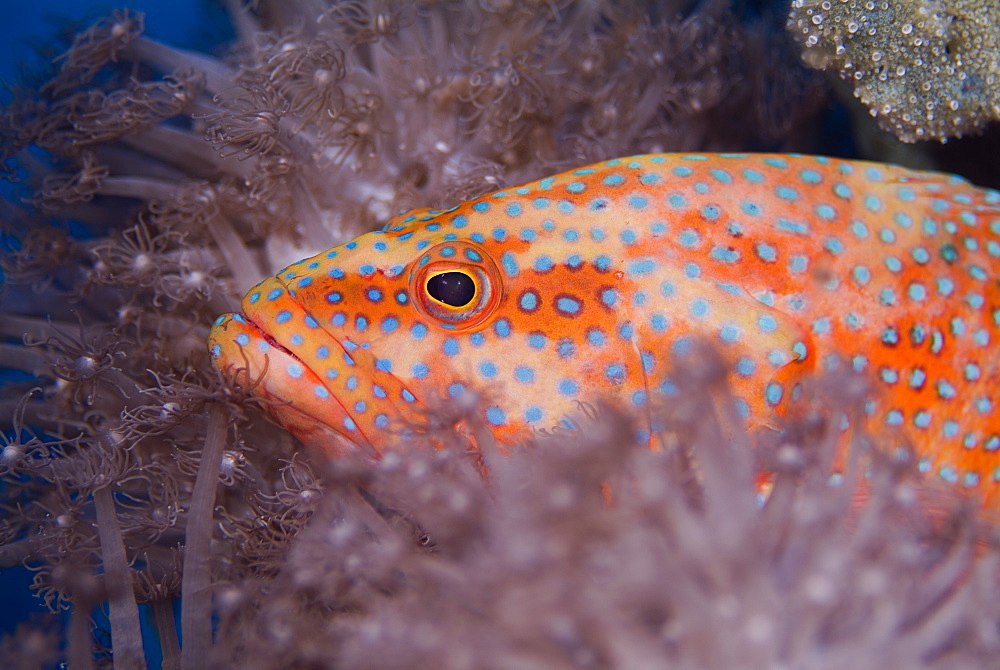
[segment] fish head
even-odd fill
[[[375,231],[291,265],[249,290],[241,302],[241,313],[223,315],[214,323],[208,342],[214,366],[266,402],[267,412],[301,441],[338,454],[353,449],[376,458],[402,426],[420,423],[426,400],[456,397],[469,387],[477,361],[458,354],[477,348],[486,350],[484,330],[492,327],[508,338],[513,329],[509,323],[495,324],[508,291],[490,241],[470,230],[464,237],[443,229],[430,215],[410,226],[399,222],[415,217],[398,217],[384,230]]]
[[[630,345],[620,354],[630,335],[616,310],[629,279],[594,251],[574,254],[558,265],[550,260],[565,254],[567,231],[557,229],[543,216],[525,216],[513,230],[505,214],[483,213],[480,201],[463,212],[396,218],[389,226],[293,264],[247,291],[238,314],[222,315],[213,327],[208,343],[214,365],[265,401],[268,413],[303,442],[340,454],[353,447],[374,458],[395,438],[400,426],[419,422],[426,402],[452,402],[468,390],[483,396],[483,421],[502,442],[530,433],[574,428],[574,421],[610,389],[635,376],[642,364]]]

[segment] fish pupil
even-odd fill
[[[474,299],[476,292],[475,283],[467,274],[460,272],[446,272],[429,278],[427,282],[427,289],[430,295],[437,300],[453,307],[462,307],[467,305]]]

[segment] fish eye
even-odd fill
[[[412,261],[409,268],[408,291],[414,297],[413,306],[433,325],[452,332],[467,332],[483,328],[490,322],[503,295],[502,279],[496,264],[486,250],[470,241],[455,240],[439,244],[427,250]]]
[[[431,276],[427,281],[426,287],[428,292],[434,299],[453,307],[463,307],[471,303],[476,294],[475,280],[466,273],[461,271],[451,271]]]

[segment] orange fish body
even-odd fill
[[[395,217],[386,227],[292,265],[251,289],[242,302],[243,313],[220,316],[209,339],[213,362],[223,372],[259,381],[254,393],[274,401],[270,413],[301,440],[335,452],[354,447],[376,458],[401,422],[416,417],[424,401],[474,390],[485,396],[484,419],[501,441],[513,442],[527,432],[570,424],[580,402],[611,398],[644,414],[651,400],[673,393],[668,367],[673,355],[683,356],[697,337],[714,339],[730,364],[739,409],[752,427],[770,425],[799,375],[843,362],[873,375],[877,387],[867,407],[869,427],[897,429],[916,448],[922,469],[979,494],[993,507],[1000,498],[1000,423],[995,412],[1000,320],[1000,193],[975,187],[957,177],[870,163],[791,155],[648,155],[607,161],[483,196],[445,211],[424,210]]]

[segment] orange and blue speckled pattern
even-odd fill
[[[354,447],[376,457],[402,419],[418,422],[424,402],[470,389],[485,394],[485,419],[502,442],[515,442],[527,431],[570,425],[580,402],[609,398],[646,414],[645,437],[660,427],[648,424],[649,403],[674,393],[668,369],[672,355],[684,355],[699,336],[715,340],[729,363],[740,410],[752,427],[771,425],[802,374],[840,364],[870,373],[877,385],[866,408],[869,428],[897,430],[917,448],[921,469],[980,494],[992,506],[1000,497],[1000,422],[996,417],[1000,315],[1000,194],[973,186],[957,177],[876,164],[791,155],[647,155],[608,161],[486,195],[442,212],[423,210],[394,218],[387,227],[292,265],[251,290],[243,300],[243,314],[223,315],[213,327],[209,345],[215,365],[242,380],[260,379],[254,392],[273,401],[270,413],[300,439],[336,453]],[[475,284],[474,299],[455,308],[431,297],[427,280],[447,272],[459,272]]]

